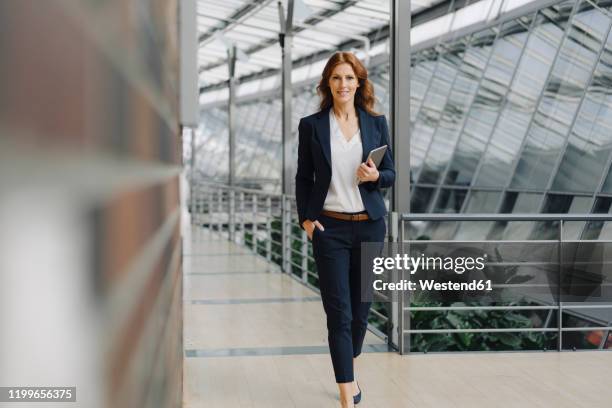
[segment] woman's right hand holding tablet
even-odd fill
[[[304,221],[302,225],[307,234],[309,240],[312,240],[313,235],[314,231],[314,228],[318,228],[319,230],[324,231],[324,227],[322,226],[318,220],[312,221],[308,219]]]

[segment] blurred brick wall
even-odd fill
[[[0,4],[0,226],[0,325],[0,386],[37,385],[77,386],[77,405],[87,407],[179,407],[182,400],[182,299],[179,177],[182,154],[178,116],[178,0],[3,0]]]

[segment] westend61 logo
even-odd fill
[[[391,270],[396,269],[410,271],[411,276],[419,270],[427,270],[452,271],[458,274],[462,274],[467,271],[478,270],[484,270],[487,253],[480,257],[427,257],[423,254],[418,257],[412,257],[405,254],[396,254],[396,257],[376,257],[373,261],[373,272],[376,274],[381,274],[386,270]]]
[[[374,257],[372,272],[377,275],[394,269],[409,271],[411,276],[419,271],[450,272],[460,275],[470,271],[483,271],[488,255],[477,257],[454,257],[426,256],[422,254],[416,258],[405,254],[397,254],[393,257]],[[420,279],[416,282],[411,280],[403,279],[397,282],[384,282],[381,278],[372,282],[372,288],[379,291],[383,290],[400,291],[408,290],[413,291],[419,289],[423,291],[492,291],[492,280],[477,280],[457,282],[449,280],[439,282],[433,279]]]

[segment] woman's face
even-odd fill
[[[360,85],[351,65],[347,63],[340,63],[333,70],[329,80],[329,85],[334,103],[343,104],[354,101],[355,92]]]

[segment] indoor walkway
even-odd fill
[[[330,358],[328,354],[324,312],[318,295],[295,280],[270,269],[265,260],[205,229],[184,225],[184,408],[256,408],[292,407],[315,408],[339,407]],[[387,351],[383,341],[368,332],[363,354],[358,360],[356,376],[365,393],[360,408],[530,407],[609,407],[612,400],[612,353],[598,352],[557,353],[437,354],[403,356]]]

